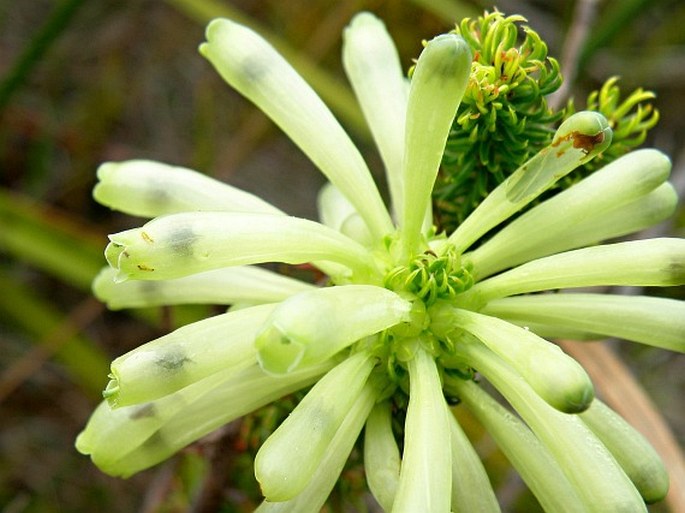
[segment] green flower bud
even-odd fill
[[[520,419],[500,404],[479,386],[473,382],[459,379],[452,379],[446,382],[446,388],[459,397],[493,438],[501,450],[512,464],[546,511],[564,513],[582,513],[586,511],[577,493],[561,470],[549,451]]]
[[[113,407],[141,403],[162,397],[200,380],[216,372],[229,369],[241,370],[254,364],[256,353],[253,343],[259,327],[274,309],[276,305],[261,305],[212,317],[184,326],[169,334],[147,343],[115,359],[111,365],[111,379],[103,395]]]
[[[363,273],[369,273],[369,252],[353,240],[316,222],[298,218],[265,214],[250,214],[219,212],[195,212],[174,214],[149,221],[143,227],[110,235],[111,243],[106,247],[105,255],[109,264],[118,271],[117,280],[132,278],[153,280],[175,278],[222,267],[277,261],[294,264],[298,264],[327,259]]]
[[[628,233],[633,231],[670,215],[675,207],[675,195],[662,189],[661,196],[646,210],[645,205],[634,203],[661,186],[669,176],[671,164],[668,158],[656,150],[646,149],[633,152],[609,164],[570,188],[563,191],[517,218],[469,255],[474,267],[474,273],[478,279],[523,262],[565,250],[571,249]],[[605,218],[611,218],[609,222],[604,222]]]
[[[640,296],[613,296],[601,294],[560,293],[558,294],[525,296],[505,298],[492,301],[482,309],[484,313],[506,319],[516,324],[525,326],[530,322],[548,326],[548,333],[554,333],[554,327],[584,333],[583,339],[611,337],[616,337],[685,353],[685,302],[664,298]]]
[[[361,155],[335,118],[313,90],[275,49],[261,37],[250,29],[226,19],[215,19],[206,27],[207,42],[200,45],[200,53],[212,63],[225,81],[250,100],[275,122],[349,200],[360,214],[377,240],[392,231],[392,223],[377,188]]]
[[[562,470],[578,493],[587,512],[604,513],[608,511],[647,512],[641,496],[606,448],[577,416],[563,413],[553,408],[540,398],[526,382],[502,359],[480,343],[475,341],[459,345],[459,352],[466,361],[484,375],[511,404],[558,462]]]
[[[287,418],[260,448],[255,459],[255,474],[264,495],[268,501],[275,502],[287,501],[293,498],[303,490],[314,474],[332,440],[358,396],[374,366],[374,361],[367,353],[357,353],[326,374],[308,393]]]
[[[384,511],[391,511],[399,482],[401,459],[398,447],[392,431],[392,415],[390,403],[385,402],[376,405],[367,419],[364,436],[364,459],[366,479],[370,490]]]
[[[187,445],[225,424],[281,397],[312,384],[324,373],[332,367],[332,361],[281,377],[268,376],[256,365],[239,372],[231,370],[216,373],[179,391],[152,402],[112,409],[106,402],[101,403],[76,441],[76,449],[83,454],[90,455],[94,463],[102,470],[110,475],[127,477],[162,461]]]
[[[467,85],[472,56],[469,46],[461,37],[454,34],[443,34],[428,42],[420,55],[412,76],[407,109],[403,174],[404,194],[402,206],[401,233],[408,256],[415,254],[419,246],[420,235],[426,214],[430,206],[431,195],[448,135],[458,107]]]
[[[619,463],[647,503],[652,503],[662,500],[667,494],[669,487],[669,476],[662,460],[647,440],[615,412],[599,400],[595,400],[589,409],[582,413],[580,417],[609,450]]]
[[[255,340],[260,364],[268,372],[277,374],[286,373],[302,366],[319,362],[329,358],[358,340],[381,331],[408,319],[412,304],[390,290],[368,285],[347,285],[307,292],[291,297],[279,305]]]
[[[450,511],[451,492],[452,480],[451,475],[452,467],[451,452],[444,449],[450,445],[450,431],[448,414],[437,369],[433,358],[421,347],[408,363],[410,386],[409,402],[405,424],[404,448],[398,489],[393,506],[393,513],[413,513],[421,511],[427,513],[445,513]]]
[[[594,389],[586,372],[574,359],[563,353],[559,347],[539,337],[533,333],[496,318],[442,304],[430,310],[429,314],[433,320],[433,332],[443,332],[446,337],[451,337],[450,333],[456,325],[459,333],[463,330],[472,334],[515,369],[542,398],[558,410],[569,413],[573,413],[585,410],[594,398]]]
[[[549,188],[561,178],[580,165],[590,160],[607,148],[611,144],[612,132],[607,119],[597,112],[583,111],[575,114],[562,123],[556,132],[552,142],[549,146],[542,150],[513,174],[505,183],[506,197],[510,202],[515,203],[523,201],[527,203]]]
[[[392,202],[396,215],[399,219],[403,194],[402,163],[405,139],[405,122],[409,84],[402,68],[397,50],[382,21],[366,11],[356,15],[345,30],[343,36],[343,64],[385,165]]]
[[[312,513],[320,511],[339,477],[347,459],[374,404],[378,400],[380,387],[372,378],[365,385],[355,399],[346,413],[344,419],[335,433],[311,479],[302,491],[291,500],[280,502],[265,501],[256,509],[254,513]],[[297,469],[291,465],[291,471]]]
[[[247,266],[238,266],[218,269],[169,280],[131,280],[123,282],[116,282],[117,270],[110,268],[104,268],[95,279],[92,286],[95,296],[102,301],[107,303],[108,308],[113,310],[142,307],[183,304],[218,304],[227,305],[239,303],[247,303],[256,304],[278,302],[300,292],[313,289],[311,285],[259,267]]]
[[[279,215],[283,212],[256,196],[192,170],[152,161],[140,160],[131,160],[122,162],[109,162],[101,165],[98,169],[97,174],[99,181],[93,191],[94,198],[103,205],[133,215],[145,217],[152,217],[179,212],[200,210],[263,213]]]
[[[673,238],[656,238],[590,247],[562,253],[529,262],[480,283],[466,293],[462,301],[468,301],[472,295],[479,304],[483,304],[495,298],[524,293],[573,287],[610,286],[671,286],[685,284],[685,240]]]

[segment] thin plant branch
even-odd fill
[[[576,4],[572,24],[568,31],[562,51],[561,66],[562,73],[564,80],[560,88],[551,95],[548,102],[550,107],[555,110],[561,107],[566,100],[576,77],[581,51],[594,21],[596,15],[598,0],[579,0]]]

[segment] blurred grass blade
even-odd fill
[[[34,201],[0,189],[0,253],[6,252],[20,261],[24,261],[61,280],[83,290],[89,290],[91,282],[104,263],[103,250],[105,240],[99,241],[95,235],[88,232],[65,216],[47,208]]]
[[[609,45],[614,39],[618,35],[630,30],[630,24],[635,21],[641,19],[641,13],[648,8],[654,9],[655,4],[664,3],[664,0],[625,0],[620,2],[611,2],[607,4],[596,24],[591,30],[588,37],[583,46],[579,60],[578,68],[583,69],[589,61],[601,48]]]
[[[71,378],[86,392],[93,397],[98,397],[106,382],[109,369],[109,357],[97,348],[96,344],[82,336],[69,334],[69,330],[77,331],[80,327],[71,326],[64,314],[47,301],[34,294],[26,285],[13,279],[4,272],[0,272],[0,308],[3,317],[8,319],[40,344],[46,344],[48,352],[55,351],[55,359],[64,365]],[[66,341],[59,339],[61,331],[68,338]]]
[[[20,87],[36,65],[43,61],[43,56],[50,48],[52,44],[67,27],[79,8],[85,0],[64,0],[56,6],[50,16],[26,46],[13,65],[0,83],[0,112],[6,107],[13,93]]]

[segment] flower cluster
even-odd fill
[[[653,297],[620,297],[597,293],[544,293],[560,289],[613,285],[665,286],[685,283],[685,240],[667,238],[598,244],[654,224],[672,214],[677,198],[669,182],[670,160],[651,148],[630,153],[498,228],[578,166],[585,164],[609,145],[613,133],[601,113],[577,112],[560,126],[550,144],[516,169],[450,234],[436,233],[431,224],[431,195],[448,135],[469,79],[472,59],[470,47],[458,34],[443,34],[426,43],[409,82],[404,76],[397,52],[381,21],[366,12],[356,16],[344,33],[343,63],[385,164],[393,209],[387,209],[358,150],[314,92],[267,42],[247,28],[225,19],[212,21],[200,50],[226,81],[271,117],[329,179],[319,196],[321,222],[292,217],[254,196],[190,170],[147,161],[108,163],[99,168],[95,199],[111,208],[153,219],[141,227],[112,235],[105,255],[110,265],[93,284],[96,294],[114,308],[185,303],[233,304],[228,312],[183,327],[115,359],[105,397],[78,438],[77,448],[108,474],[127,476],[160,462],[221,425],[306,386],[312,388],[260,448],[255,460],[255,473],[265,498],[258,511],[320,511],[363,427],[365,472],[370,490],[385,512],[500,511],[480,460],[449,408],[459,399],[489,431],[547,512],[646,511],[644,503],[663,498],[669,481],[658,457],[644,439],[594,395],[592,383],[580,365],[543,337],[585,339],[613,336],[679,351],[685,351],[685,302]],[[328,286],[318,287],[254,266],[265,262],[310,263],[328,275]],[[518,415],[505,408],[473,380],[480,375],[501,393]],[[400,434],[393,429],[393,417],[406,419]]]

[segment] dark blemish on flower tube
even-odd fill
[[[264,82],[269,72],[270,68],[268,62],[262,57],[249,56],[240,63],[240,74],[244,81],[245,86],[252,87],[256,87],[260,82]]]
[[[155,299],[157,296],[159,288],[160,282],[144,280],[135,282],[138,287],[138,291],[141,296],[146,299]]]
[[[140,449],[143,453],[146,451],[154,452],[158,451],[163,448],[169,447],[170,445],[162,434],[158,431],[156,431],[146,440],[141,444]]]
[[[178,371],[188,362],[192,361],[181,348],[175,347],[176,348],[171,348],[165,353],[159,356],[155,362],[159,366],[168,371]]]
[[[154,272],[155,269],[144,264],[137,264],[137,268],[141,271],[146,272]]]
[[[146,403],[136,408],[128,417],[132,420],[136,420],[153,417],[156,415],[156,409],[154,403]]]
[[[169,239],[169,247],[180,256],[187,257],[193,257],[193,246],[197,238],[193,230],[187,227],[184,227],[170,234]]]
[[[669,263],[665,271],[669,279],[670,284],[675,285],[681,285],[685,283],[685,265],[682,258],[680,259],[675,259]]]
[[[162,206],[163,207],[169,204],[171,199],[167,191],[163,187],[165,185],[154,181],[154,184],[150,188],[146,196],[146,199],[149,204],[154,207],[154,210],[163,210]]]

